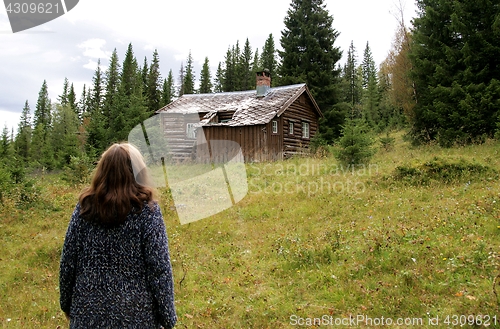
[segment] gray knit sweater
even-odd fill
[[[162,326],[166,329],[173,327],[177,321],[174,301],[173,280],[166,231],[161,212],[157,203],[151,210],[146,204],[140,214],[130,213],[123,224],[112,228],[99,226],[80,217],[80,205],[77,204],[70,221],[64,244],[60,265],[60,304],[63,311],[70,315],[70,328],[127,328],[156,329]]]

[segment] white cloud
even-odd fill
[[[83,65],[83,67],[90,70],[95,71],[97,67],[97,62],[92,60],[93,59],[89,59],[87,64]]]
[[[85,41],[77,45],[78,48],[80,48],[84,49],[83,54],[83,56],[90,57],[90,58],[105,59],[109,58],[111,56],[111,52],[102,49],[106,44],[106,40],[98,38],[93,38]]]
[[[12,128],[14,129],[14,134],[16,134],[20,118],[20,113],[12,112],[4,109],[0,109],[0,131],[2,131],[5,126],[9,129],[9,134]]]
[[[50,50],[45,52],[41,55],[42,57],[42,61],[46,63],[60,63],[60,62],[65,60],[67,58],[66,57],[61,51],[57,50]]]

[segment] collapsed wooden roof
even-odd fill
[[[282,86],[269,89],[265,96],[258,97],[255,90],[232,92],[205,94],[194,94],[184,95],[157,111],[156,113],[179,114],[205,114],[201,119],[200,124],[203,126],[211,125],[228,126],[240,126],[266,124],[271,121],[274,117],[279,116],[301,95],[305,92],[310,99],[315,109],[322,118],[323,116],[319,108],[305,84],[295,84],[297,85]],[[234,112],[231,119],[225,122],[213,122],[213,118],[220,112]]]

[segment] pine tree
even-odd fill
[[[100,60],[98,60],[98,64],[92,80],[93,80],[93,86],[90,93],[89,102],[89,108],[86,114],[88,120],[88,124],[86,128],[87,136],[87,148],[89,152],[93,152],[95,149],[99,154],[107,147],[107,127],[109,123],[103,111],[103,75],[100,66]]]
[[[32,130],[31,121],[31,110],[28,101],[27,99],[23,108],[18,126],[17,134],[15,140],[15,149],[16,153],[22,160],[27,161],[30,155],[31,139]]]
[[[269,34],[268,38],[266,40],[263,48],[261,57],[260,62],[260,67],[263,69],[268,69],[271,75],[271,84],[274,85],[274,80],[277,80],[276,71],[277,66],[276,53],[275,45],[273,35]]]
[[[247,38],[242,52],[240,58],[241,73],[240,84],[240,90],[250,90],[255,84],[255,79],[252,73],[251,61],[253,56],[252,52],[248,38]]]
[[[149,70],[147,78],[147,94],[148,108],[150,113],[153,113],[159,109],[160,109],[161,99],[161,79],[159,61],[159,56],[157,50],[155,49],[152,60]]]
[[[184,94],[193,94],[195,91],[194,87],[195,77],[194,69],[193,64],[193,60],[191,55],[190,51],[187,59],[186,68],[184,79]]]
[[[85,84],[84,84],[81,96],[79,101],[77,105],[78,113],[78,117],[81,124],[83,121],[84,117],[86,117],[89,111],[90,107],[90,96],[91,92],[90,87],[87,89]]]
[[[342,55],[340,49],[334,45],[339,33],[332,26],[333,18],[325,8],[323,0],[293,0],[284,21],[285,25],[280,41],[283,50],[278,52],[281,59],[281,65],[278,71],[280,76],[280,83],[283,85],[299,83],[306,83],[321,109],[325,112],[331,109],[334,104],[338,102],[337,87],[340,71],[336,66]]]
[[[64,105],[68,104],[69,86],[69,82],[67,78],[68,77],[65,77],[63,87],[63,92],[58,98],[60,104]]]
[[[416,143],[437,140],[442,146],[450,146],[454,143],[470,143],[494,134],[500,108],[500,7],[497,0],[472,1],[418,0],[418,17],[414,19],[414,25],[410,57],[412,61],[412,76],[414,80],[416,104],[411,119],[411,136]]]
[[[181,61],[181,66],[179,72],[179,79],[178,96],[181,97],[185,92],[185,71],[183,63]]]
[[[130,43],[127,49],[124,60],[122,65],[121,80],[121,84],[123,84],[123,89],[126,96],[130,96],[132,94],[136,84],[137,75],[136,73],[138,69],[137,61],[134,56],[132,44]],[[141,83],[143,83],[141,76]]]
[[[62,105],[57,104],[55,108],[53,128],[51,135],[51,145],[53,146],[54,158],[54,163],[57,168],[62,168],[70,163],[71,157],[79,155],[79,142],[77,137],[78,127],[79,126],[78,119],[75,113],[68,104]]]
[[[71,109],[72,108],[74,110],[75,114],[79,115],[78,114],[77,106],[76,95],[74,88],[73,83],[71,83],[68,94],[68,103]]]
[[[222,65],[220,61],[219,63],[216,72],[214,82],[214,92],[219,93],[224,91],[224,70],[222,69]]]
[[[348,118],[343,126],[342,132],[342,136],[339,141],[340,148],[335,155],[337,159],[342,165],[355,170],[355,166],[362,166],[368,164],[375,152],[372,146],[374,142],[369,133],[370,130],[366,122],[362,119],[352,119]]]
[[[35,127],[41,125],[44,130],[50,126],[51,116],[51,102],[48,95],[48,89],[46,81],[44,80],[39,94],[34,115],[34,123],[33,121]]]
[[[145,55],[141,72],[141,77],[143,85],[142,87],[144,92],[147,98],[148,90],[148,77],[149,69],[147,61],[147,57]],[[156,53],[156,50],[155,51]]]
[[[378,107],[379,97],[378,90],[377,71],[375,67],[375,63],[368,42],[367,42],[363,58],[362,67],[363,104],[363,112],[366,119],[368,123],[372,126],[380,126],[381,129],[383,127],[379,125],[380,116],[378,112]]]
[[[90,107],[89,111],[92,115],[97,112],[102,112],[102,107],[104,98],[103,75],[100,65],[100,58],[97,63],[97,67],[95,71],[92,79],[93,83],[92,89],[92,93],[90,96]]]
[[[115,102],[118,95],[118,90],[120,83],[120,66],[116,48],[115,48],[112,54],[109,62],[109,66],[105,74],[105,78],[106,84],[104,96],[103,107],[103,118],[105,121],[102,127],[107,135],[114,133],[112,131],[108,131],[111,125],[111,121],[114,119],[112,115],[113,107]]]
[[[133,54],[132,45],[130,44],[125,56],[120,77],[120,82],[116,99],[113,105],[111,114],[113,119],[110,126],[111,135],[108,135],[108,144],[114,142],[120,142],[126,140],[131,129],[138,125],[149,117],[147,92],[144,89],[144,83],[143,78],[144,66],[140,68]],[[108,145],[102,145],[101,147],[108,147]],[[101,150],[96,148],[97,152]]]
[[[232,47],[231,52],[231,59],[234,70],[234,74],[233,78],[234,80],[234,84],[233,91],[241,91],[242,85],[242,80],[244,75],[244,71],[243,64],[241,61],[241,51],[239,43],[239,39],[234,47]]]
[[[351,42],[348,52],[347,61],[344,67],[343,74],[343,79],[345,82],[344,101],[351,104],[352,108],[361,103],[361,96],[360,81],[358,73],[358,69],[357,60],[356,50],[352,41]]]
[[[234,59],[234,47],[233,45],[233,49],[229,48],[228,49],[226,53],[225,59],[225,63],[223,73],[224,71],[224,77],[222,81],[223,91],[226,92],[231,92],[236,90],[236,76],[235,78],[236,73]]]
[[[210,70],[208,57],[205,57],[205,59],[200,76],[200,82],[199,93],[211,93],[212,91],[212,86]]]
[[[252,76],[255,77],[257,72],[259,72],[263,70],[262,66],[261,65],[261,58],[259,55],[258,49],[257,47],[254,54],[254,58],[252,64]],[[271,82],[272,84],[274,83],[272,82]]]
[[[164,80],[163,86],[161,106],[159,107],[162,107],[172,102],[175,93],[174,80],[172,71],[170,68],[169,73],[167,79]]]
[[[372,79],[376,80],[377,76],[377,72],[375,67],[375,63],[373,57],[369,44],[369,42],[367,42],[364,52],[363,60],[362,65],[362,84],[364,89],[368,88],[369,81]]]
[[[6,124],[4,126],[0,140],[0,159],[9,159],[11,156],[11,143],[9,139],[9,129]]]

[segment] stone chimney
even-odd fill
[[[257,72],[256,77],[256,85],[257,97],[264,97],[268,92],[270,88],[271,84],[271,78],[270,73],[268,69],[266,69],[260,72]]]

